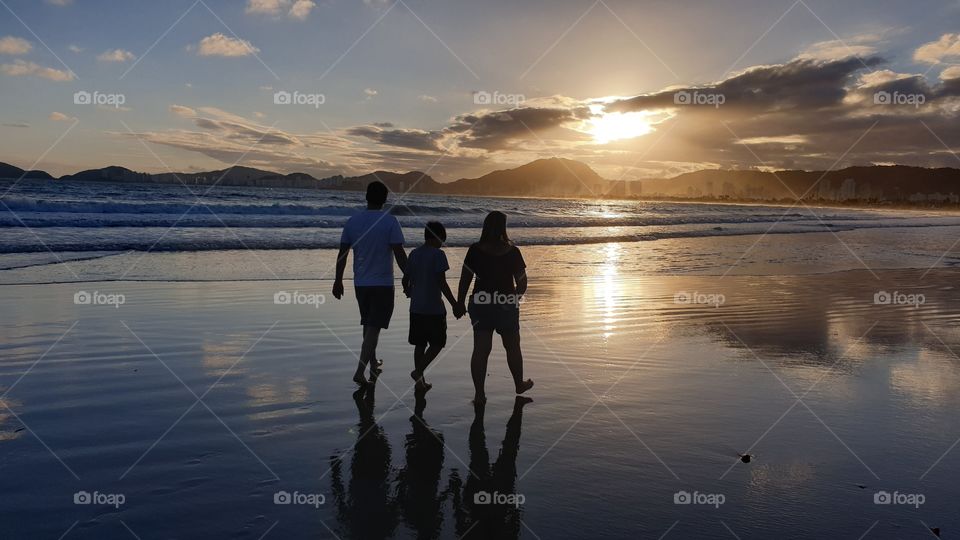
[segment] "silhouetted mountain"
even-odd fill
[[[53,179],[53,177],[44,171],[34,170],[26,171],[18,167],[8,164],[0,162],[0,179],[14,179],[14,180],[22,178],[37,179]]]
[[[906,166],[869,166],[848,168],[834,171],[789,171],[767,172],[751,170],[707,170],[684,174],[671,178],[640,181],[643,196],[662,196],[683,198],[745,200],[789,200],[853,202],[910,202],[914,203],[933,202],[960,202],[960,170],[949,168],[931,169]]]
[[[351,190],[360,191],[365,190],[368,183],[380,180],[394,193],[441,193],[445,191],[446,185],[437,182],[427,174],[416,171],[405,173],[399,173],[384,171],[376,171],[376,172],[360,176],[350,177],[335,176],[320,181],[322,188],[329,189]]]
[[[608,192],[610,183],[601,177],[586,164],[572,160],[559,158],[537,160],[513,169],[495,171],[478,178],[462,179],[442,186],[445,193],[475,195],[559,197],[578,197],[601,196]]]
[[[498,170],[477,178],[462,179],[448,183],[439,183],[425,173],[415,171],[404,173],[381,171],[354,177],[335,176],[319,179],[304,173],[286,174],[240,166],[210,172],[147,174],[116,166],[84,171],[59,178],[65,181],[86,181],[204,185],[363,191],[370,182],[380,179],[395,193],[421,193],[489,196],[562,197],[629,197],[748,201],[774,201],[843,202],[873,204],[960,204],[960,170],[949,168],[933,169],[905,166],[876,166],[854,167],[828,172],[812,171],[702,170],[668,178],[633,181],[607,181],[585,164],[571,159],[553,158],[537,160],[513,169]],[[24,173],[20,168],[0,163],[0,177],[18,178]],[[53,178],[41,171],[30,171],[28,178]]]

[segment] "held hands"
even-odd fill
[[[452,307],[453,311],[453,315],[454,315],[456,319],[460,319],[466,314],[467,310],[465,306],[464,302],[456,302]]]
[[[342,280],[335,280],[332,291],[333,296],[337,299],[341,299],[344,293],[344,286]]]

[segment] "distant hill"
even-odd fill
[[[834,171],[789,171],[767,172],[751,170],[706,170],[683,174],[672,178],[640,181],[643,197],[662,196],[680,198],[746,200],[790,200],[879,203],[886,202],[909,203],[940,202],[960,203],[960,170],[949,168],[932,169],[906,166],[868,166],[847,168]]]
[[[54,179],[51,175],[43,171],[34,170],[26,171],[18,167],[8,164],[0,162],[0,179],[14,179],[14,180],[22,178],[37,179]]]
[[[363,191],[370,182],[377,181],[383,182],[392,193],[444,193],[446,185],[437,182],[427,174],[417,171],[405,173],[399,173],[384,171],[377,171],[362,176],[348,177],[336,176],[321,181],[321,188],[331,189]]]
[[[796,201],[798,197],[807,202],[923,205],[960,204],[960,170],[949,168],[932,169],[906,166],[874,166],[854,167],[833,171],[809,171],[705,170],[682,174],[674,177],[636,181],[610,181],[603,178],[581,161],[559,158],[537,160],[513,169],[498,170],[479,177],[441,183],[424,173],[415,171],[405,173],[382,171],[351,177],[339,175],[318,179],[306,173],[287,174],[240,166],[207,172],[150,174],[137,172],[117,166],[89,170],[61,177],[61,181],[96,181],[103,182],[214,185],[267,188],[288,188],[362,191],[371,181],[380,180],[394,193],[418,193],[487,196],[558,197],[598,197],[655,198],[733,201]],[[0,163],[0,177],[20,178],[24,171],[14,166]],[[25,178],[53,180],[50,175],[41,171],[29,171]]]
[[[498,170],[477,178],[463,179],[443,185],[443,192],[469,195],[562,197],[586,197],[606,194],[609,190],[609,182],[601,177],[587,165],[581,162],[560,158],[537,160],[513,169]]]

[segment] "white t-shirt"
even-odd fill
[[[394,265],[392,245],[403,245],[404,241],[400,224],[396,217],[381,210],[367,210],[350,217],[343,230],[340,244],[352,246],[354,258],[353,265],[355,286],[394,286],[393,269]]]

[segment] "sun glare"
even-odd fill
[[[613,112],[609,113],[603,113],[590,119],[589,131],[596,143],[603,144],[613,141],[638,137],[649,133],[653,130],[649,114],[645,112]]]

